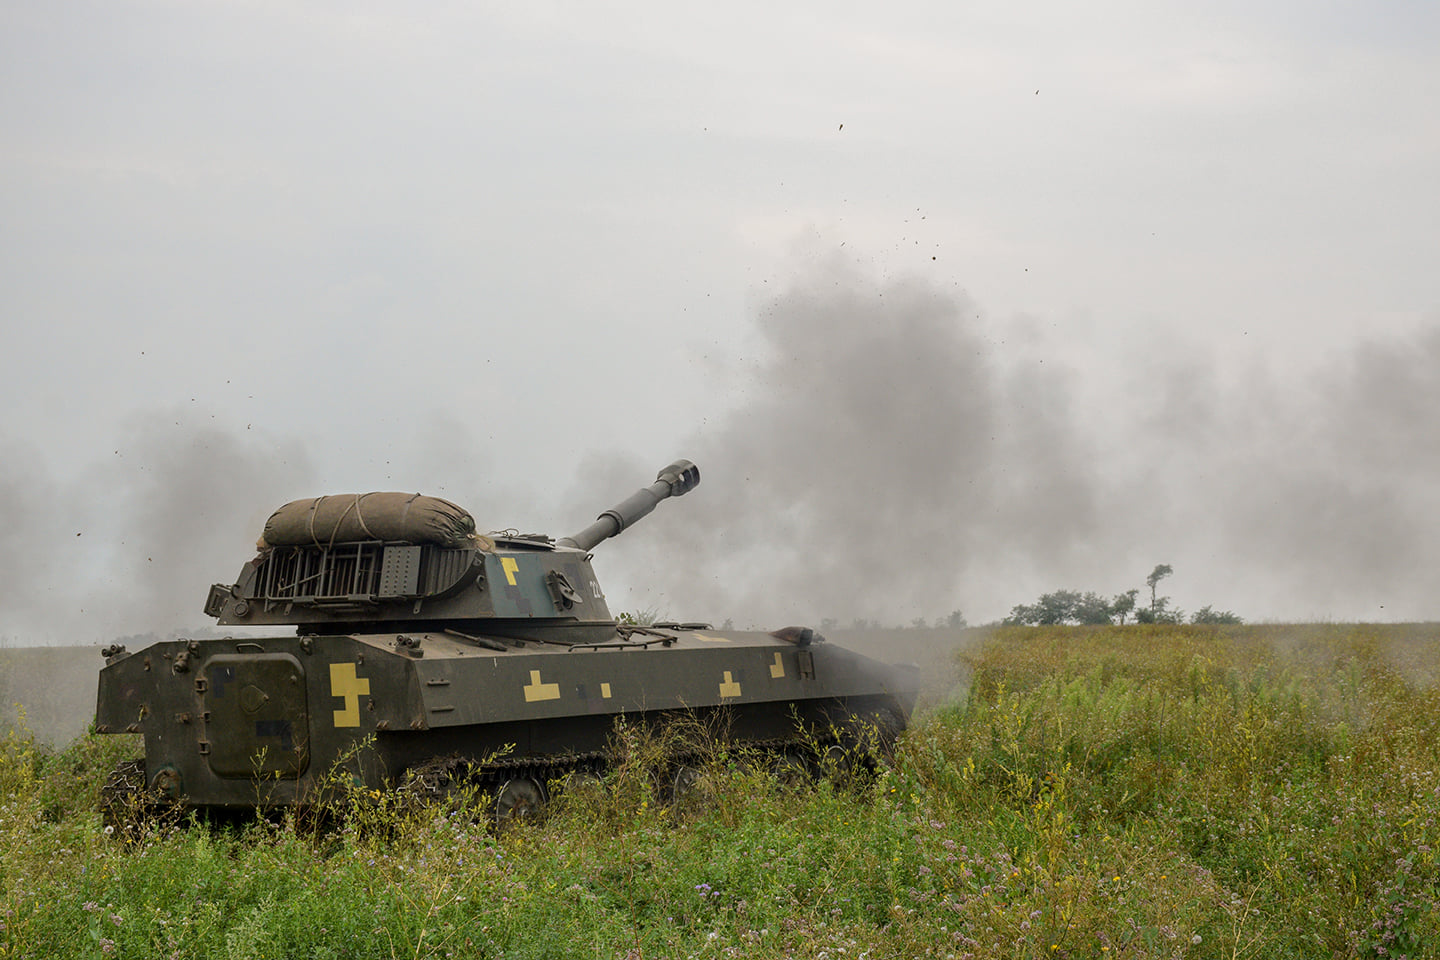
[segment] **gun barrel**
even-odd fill
[[[685,494],[698,485],[700,478],[698,467],[688,460],[677,460],[660,471],[654,484],[638,491],[619,504],[603,512],[596,521],[578,533],[558,540],[558,544],[588,551],[601,542],[618,534],[629,526],[650,513],[661,500]]]

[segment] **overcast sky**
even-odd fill
[[[895,623],[962,610],[978,622],[1060,586],[1111,594],[1140,585],[1156,562],[1175,566],[1164,587],[1188,611],[1208,603],[1256,619],[1440,619],[1440,271],[1440,6],[1419,0],[1091,3],[733,4],[381,3],[295,0],[16,0],[0,6],[0,353],[0,635],[14,642],[81,642],[197,624],[208,584],[233,579],[269,511],[292,497],[382,488],[438,493],[468,506],[481,525],[572,533],[679,455],[701,464],[702,487],[598,553],[613,607],[767,624],[862,617]]]

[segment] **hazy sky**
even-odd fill
[[[701,463],[702,487],[605,550],[612,606],[653,605],[674,616],[796,621],[934,618],[957,608],[982,621],[1059,586],[1116,594],[1168,561],[1168,592],[1187,610],[1209,603],[1255,618],[1440,619],[1440,243],[1440,6],[1427,2],[745,4],[369,3],[292,0],[15,1],[0,5],[0,484],[0,638],[61,643],[197,624],[208,583],[232,580],[269,510],[291,497],[374,489],[423,490],[463,502],[482,525],[572,533],[679,455]]]

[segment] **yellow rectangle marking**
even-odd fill
[[[511,557],[502,557],[501,562],[503,570],[509,585],[517,585],[515,574],[518,572],[518,561]]]
[[[784,678],[785,674],[781,653],[777,652],[774,655],[774,661],[770,666],[770,675],[776,679]]]
[[[610,683],[605,683],[601,682],[600,687],[602,698],[612,698]]]

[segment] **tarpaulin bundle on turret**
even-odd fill
[[[469,512],[444,499],[416,494],[393,492],[373,492],[364,494],[335,495],[292,501],[277,509],[266,522],[259,546],[329,545],[342,542],[377,541],[459,545],[472,543],[476,537],[476,524]]]

